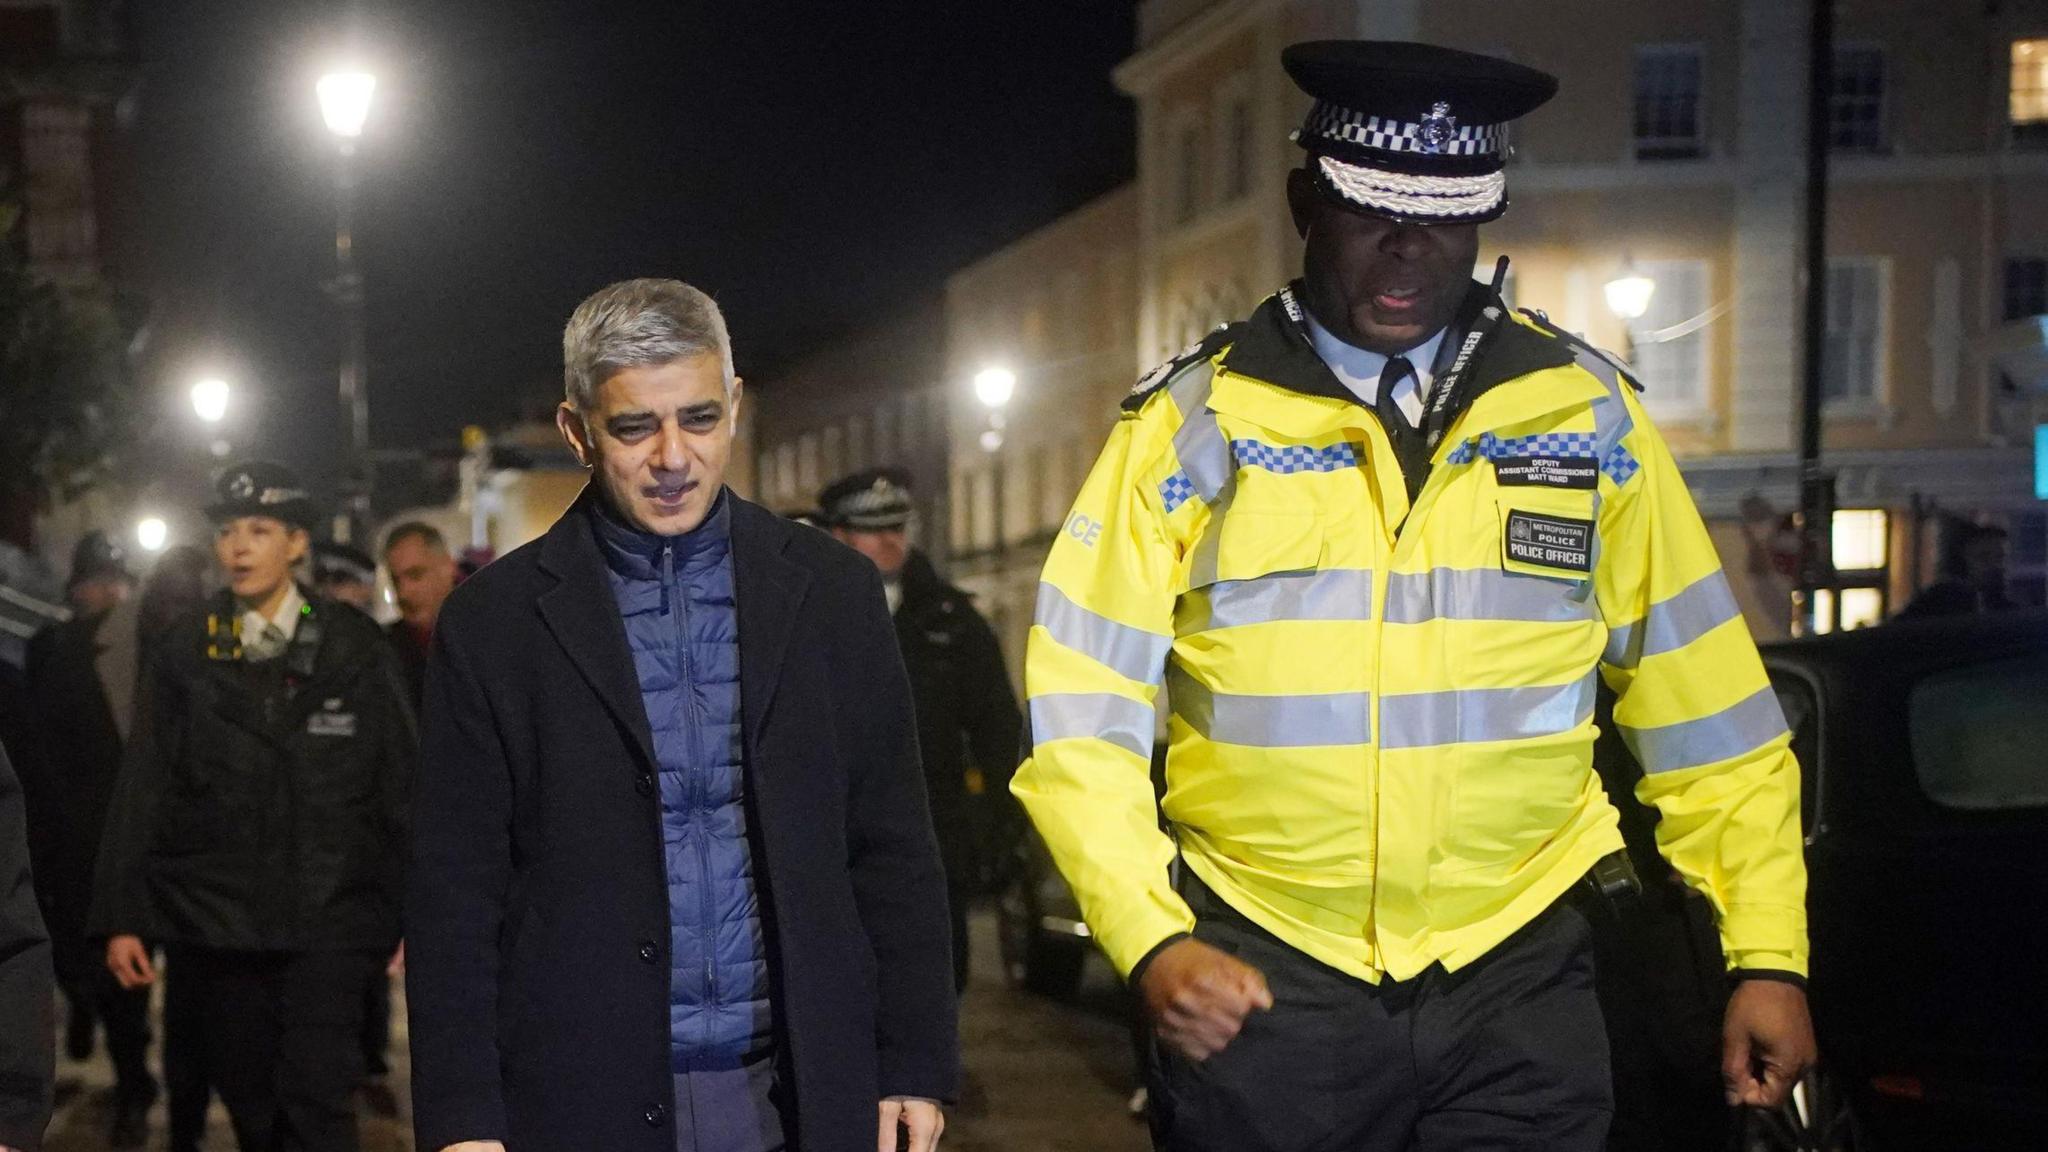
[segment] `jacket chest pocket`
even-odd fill
[[[1576,583],[1591,581],[1598,552],[1596,492],[1531,488],[1498,488],[1494,498],[1501,568],[1508,573]]]
[[[1178,637],[1243,625],[1302,618],[1315,573],[1323,565],[1324,537],[1321,521],[1311,512],[1240,510],[1224,513],[1197,543],[1189,565],[1189,589],[1176,603],[1175,630]]]

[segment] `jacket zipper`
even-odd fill
[[[685,800],[689,816],[686,825],[694,842],[699,869],[699,909],[701,937],[704,949],[703,976],[706,991],[703,1041],[708,1044],[718,997],[715,962],[715,914],[711,894],[708,829],[704,820],[710,799],[698,738],[695,689],[687,622],[689,601],[675,574],[673,544],[663,545],[663,600],[670,613],[677,649],[686,764]]]

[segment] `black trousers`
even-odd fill
[[[390,1043],[391,978],[382,966],[372,973],[366,990],[364,1016],[361,1037],[366,1078],[382,1078],[389,1074],[388,1051]]]
[[[1253,1014],[1230,1046],[1203,1062],[1192,1062],[1155,1041],[1149,1081],[1154,1142],[1164,1152],[1468,1152],[1503,1150],[1595,1152],[1603,1147],[1613,1107],[1608,1045],[1594,987],[1590,927],[1578,910],[1560,902],[1479,961],[1451,974],[1436,966],[1412,980],[1369,985],[1312,960],[1243,918],[1189,877],[1182,882],[1198,915],[1195,936],[1263,971],[1275,1001],[1272,1011]]]
[[[84,1018],[88,1030],[95,1023],[104,1030],[109,1055],[115,1071],[117,1095],[124,1099],[153,1097],[157,1087],[147,1065],[147,1051],[151,1036],[149,1018],[149,989],[123,990],[103,963],[90,971],[72,973],[62,985],[73,1021]]]
[[[207,1080],[206,1055],[207,1006],[198,996],[202,984],[197,979],[188,981],[173,957],[167,957],[163,972],[164,990],[162,1060],[168,1099],[168,1152],[195,1152],[203,1143],[211,1089]]]
[[[182,946],[171,950],[169,961],[201,1019],[203,1056],[208,1078],[227,1106],[241,1152],[355,1152],[359,1148],[353,1098],[362,1077],[362,1032],[366,982],[384,957],[369,952],[251,953]]]

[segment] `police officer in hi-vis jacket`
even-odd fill
[[[1637,795],[1660,811],[1660,849],[1715,909],[1733,984],[1726,1015],[1724,1072],[1730,1102],[1775,1104],[1815,1053],[1803,988],[1807,954],[1797,772],[1780,710],[1678,468],[1614,361],[1502,303],[1496,287],[1472,280],[1479,224],[1503,213],[1507,126],[1555,93],[1553,77],[1513,63],[1427,45],[1343,41],[1294,45],[1282,62],[1313,103],[1297,139],[1307,153],[1287,189],[1305,275],[1146,378],[1131,397],[1046,564],[1025,666],[1032,752],[1013,785],[1078,896],[1095,938],[1139,991],[1159,1041],[1150,1078],[1156,1138],[1178,1150],[1599,1149],[1614,1102],[1583,903],[1616,886],[1617,817],[1592,769],[1596,675],[1618,692],[1614,721],[1644,768]],[[1160,690],[1169,704],[1168,790],[1156,805],[1147,767]]]

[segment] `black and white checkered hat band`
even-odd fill
[[[1451,221],[1490,215],[1503,204],[1506,177],[1499,172],[1475,176],[1420,176],[1349,164],[1324,156],[1316,158],[1321,174],[1331,189],[1344,199],[1374,211],[1408,219],[1435,219]]]
[[[1340,141],[1387,152],[1453,156],[1491,156],[1503,153],[1506,143],[1506,126],[1501,124],[1456,126],[1432,124],[1426,134],[1424,121],[1408,122],[1367,115],[1320,99],[1313,105],[1298,138],[1311,141],[1318,139]]]
[[[843,501],[835,508],[826,510],[828,515],[839,524],[852,529],[884,530],[905,527],[912,514],[912,505],[902,489],[893,487],[877,487],[856,493]]]

